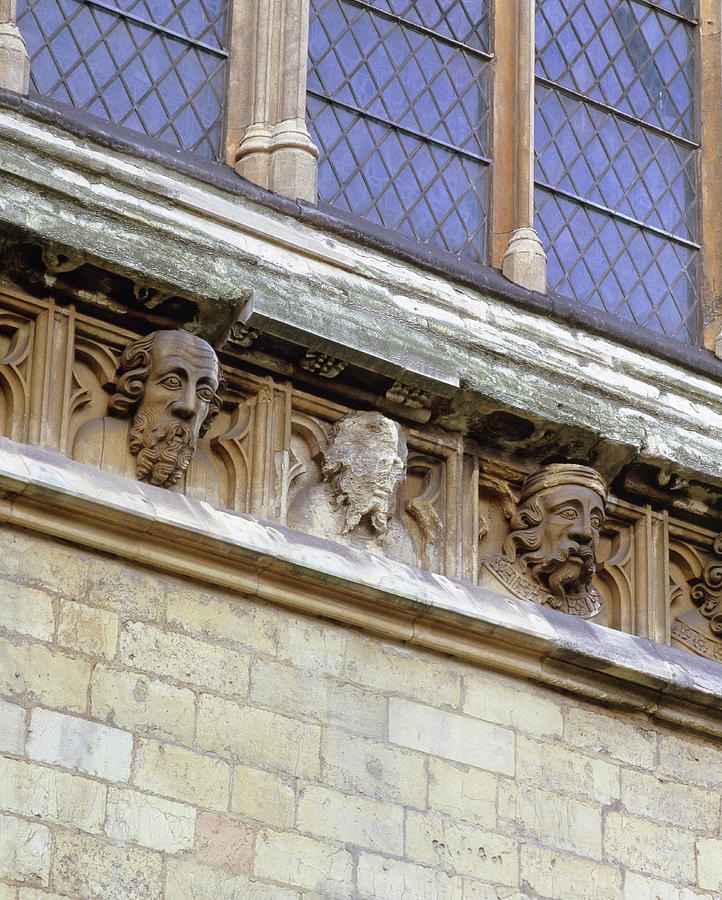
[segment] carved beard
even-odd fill
[[[172,417],[161,420],[160,414],[152,410],[138,410],[134,417],[129,435],[129,448],[131,453],[137,456],[136,467],[136,476],[138,480],[164,487],[171,487],[181,479],[189,465],[196,447],[196,439],[190,427],[184,422]]]
[[[392,498],[382,491],[374,491],[368,496],[368,485],[366,480],[357,476],[349,469],[337,478],[337,496],[336,501],[339,506],[346,506],[346,518],[343,532],[347,533],[353,530],[363,518],[368,517],[372,531],[379,536],[384,535],[387,531],[390,514],[390,503]]]
[[[596,568],[595,554],[591,548],[579,545],[572,540],[564,540],[557,547],[553,554],[549,555],[541,550],[523,555],[523,561],[533,578],[543,585],[547,586],[551,594],[561,600],[567,595],[577,595],[587,593]],[[569,561],[572,556],[577,558],[573,561]]]

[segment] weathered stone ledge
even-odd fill
[[[722,667],[712,661],[517,600],[490,593],[468,582],[454,581],[372,555],[309,537],[274,523],[218,509],[165,490],[142,484],[71,461],[54,451],[18,444],[0,437],[0,521],[114,555],[311,614],[323,616],[412,644],[435,650],[497,670],[515,674],[604,703],[644,711],[657,719],[722,736]]]
[[[722,488],[717,457],[722,424],[722,363],[702,351],[679,346],[677,354],[667,352],[671,343],[651,337],[637,346],[618,343],[620,326],[551,298],[523,292],[486,267],[454,263],[456,274],[433,268],[420,250],[416,264],[405,261],[382,241],[361,240],[358,227],[334,228],[328,215],[253,189],[229,191],[236,176],[229,173],[216,183],[172,166],[172,155],[157,150],[147,158],[93,137],[91,128],[67,130],[59,114],[40,116],[41,104],[5,95],[0,104],[0,224],[41,244],[76,249],[86,259],[118,273],[196,301],[200,307],[217,307],[223,316],[243,307],[248,322],[270,333],[448,399],[450,413],[439,424],[458,429],[474,428],[490,410],[512,410],[534,423],[541,435],[548,426],[563,435],[559,440],[595,453],[598,466],[613,478],[627,462],[648,463],[661,472],[662,483],[673,473],[685,481]]]

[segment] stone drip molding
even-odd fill
[[[722,667],[700,657],[473,586],[405,566],[371,554],[312,538],[272,523],[213,508],[205,503],[71,461],[58,453],[0,438],[0,522],[68,541],[86,549],[110,553],[145,566],[225,588],[310,615],[323,616],[400,642],[448,654],[490,669],[522,677],[605,704],[643,712],[660,721],[720,737],[722,733]]]

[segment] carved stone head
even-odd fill
[[[182,330],[155,331],[128,345],[122,353],[116,379],[116,390],[109,402],[109,413],[119,417],[133,416],[129,436],[129,451],[137,457],[136,475],[139,480],[166,487],[174,485],[181,479],[191,460],[199,438],[206,433],[220,409],[223,384],[219,362],[212,347],[202,339]]]
[[[558,608],[566,608],[568,599],[586,597],[592,590],[591,580],[595,572],[600,529],[604,524],[607,489],[604,480],[595,470],[585,466],[568,464],[552,464],[542,468],[528,478],[524,484],[516,511],[511,520],[511,532],[504,545],[506,558],[520,567],[527,575],[558,601]]]
[[[377,412],[352,412],[343,417],[336,425],[331,443],[323,453],[322,470],[324,477],[335,488],[337,504],[346,508],[345,533],[351,531],[366,517],[372,530],[378,535],[385,535],[396,501],[399,487],[404,478],[407,456],[406,442],[401,426]]]

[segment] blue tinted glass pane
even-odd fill
[[[487,181],[487,164],[464,158],[458,154],[359,116],[324,100],[308,96],[308,119],[312,138],[320,149],[319,170],[319,196],[321,200],[393,229],[400,233],[471,259],[478,259],[483,251]]]
[[[629,0],[542,0],[537,5],[536,25],[537,37],[537,74],[548,79],[658,127],[686,138],[693,138],[696,132],[693,103],[695,79],[693,26],[649,5]]]
[[[476,49],[487,51],[489,47],[489,27],[488,4],[485,0],[373,0],[373,6],[431,30],[442,36],[447,37]]]
[[[535,131],[537,180],[694,242],[697,232],[697,217],[695,179],[695,150],[543,86],[537,86]]]
[[[226,56],[192,43],[198,38],[213,46],[222,47],[227,15],[226,0],[115,0],[116,12],[109,12],[78,0],[46,0],[18,0],[18,25],[26,39],[31,60],[31,90],[72,104],[118,124],[216,159],[220,157]],[[125,17],[123,11],[154,25],[146,25]],[[162,29],[171,26],[181,34],[177,37]]]
[[[343,0],[321,0],[310,25],[308,90],[319,93],[386,121],[478,155],[486,154],[488,118],[487,95],[488,61],[443,43],[412,29],[371,13]]]
[[[584,305],[604,310],[636,324],[690,343],[697,342],[697,252],[692,249],[569,200],[537,187],[536,226],[548,255],[548,280],[550,289],[574,298]]]

